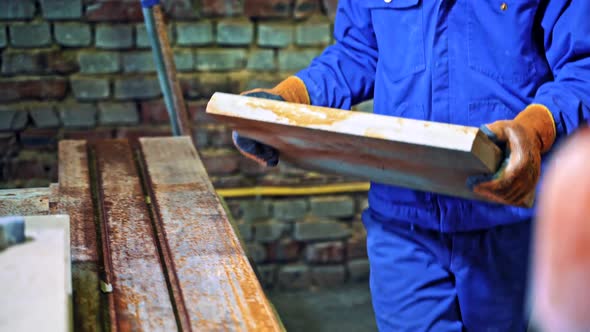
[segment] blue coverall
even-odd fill
[[[374,113],[478,127],[502,119],[512,119],[529,104],[538,103],[547,106],[556,121],[557,141],[567,136],[588,120],[590,112],[590,0],[340,0],[334,26],[335,43],[329,47],[306,68],[296,74],[306,84],[312,104],[346,109],[362,101],[374,98]],[[362,216],[368,235],[367,241],[371,272],[370,286],[379,329],[383,331],[524,331],[527,321],[524,307],[532,220],[536,210],[469,200],[372,183],[369,193],[369,207]],[[551,153],[544,156],[544,167]]]

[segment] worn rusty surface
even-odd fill
[[[49,198],[50,192],[49,188],[28,188],[24,189],[14,189],[0,190],[0,216],[23,216],[46,215],[49,213]]]
[[[76,331],[138,331],[142,330],[171,331],[270,331],[281,330],[281,325],[264,294],[216,195],[203,166],[189,137],[141,139],[133,149],[127,140],[106,140],[89,143],[69,140],[60,142],[59,159],[59,185],[52,185],[47,191],[49,212],[70,214],[73,282],[74,323]]]
[[[92,147],[96,157],[99,198],[104,228],[102,233],[103,253],[106,257],[109,276],[113,287],[112,295],[115,308],[114,318],[117,329],[123,331],[154,330],[171,331],[177,329],[173,306],[170,299],[165,276],[158,251],[157,244],[141,182],[131,148],[126,140],[107,140],[94,143]]]
[[[140,142],[149,185],[153,192],[152,199],[156,212],[156,222],[162,231],[162,238],[171,260],[168,264],[169,274],[173,275],[171,279],[176,280],[179,291],[173,293],[176,302],[182,302],[185,306],[186,317],[193,331],[273,331],[282,329],[267,299],[219,202],[202,164],[189,138],[184,136],[175,138],[141,138]]]
[[[425,121],[289,103],[221,93],[216,93],[207,104],[207,113],[220,121],[228,124],[243,135],[272,146],[280,151],[281,159],[292,163],[302,168],[353,177],[415,189],[471,199],[487,200],[470,191],[466,184],[468,176],[494,173],[499,165],[503,153],[478,128]]]
[[[94,215],[90,185],[90,178],[88,158],[86,142],[78,140],[64,140],[59,143],[58,163],[59,197],[56,208],[56,212],[62,214],[70,215],[71,242],[72,262],[98,262],[97,239],[96,226],[94,220]]]
[[[49,210],[48,214],[58,214],[57,210],[59,201],[59,183],[53,183],[47,188],[49,189],[48,196],[48,204]]]
[[[97,235],[91,190],[88,154],[86,142],[79,140],[64,140],[59,143],[58,161],[59,181],[57,186],[50,186],[51,193],[50,204],[52,214],[67,214],[70,218],[70,230],[74,315],[74,330],[79,331],[103,331],[103,326],[97,323],[102,321],[101,310],[101,300],[99,288],[99,267],[98,262],[99,252],[97,246]]]
[[[72,265],[72,284],[74,293],[73,300],[74,323],[75,331],[94,332],[105,331],[104,325],[107,321],[103,318],[101,307],[101,294],[99,289],[100,281],[100,275],[96,263],[79,262]]]

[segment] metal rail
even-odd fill
[[[141,0],[143,14],[148,37],[150,41],[161,89],[164,96],[164,100],[170,120],[173,136],[179,136],[190,135],[190,127],[186,107],[179,82],[176,76],[176,68],[168,37],[162,9],[159,0]]]

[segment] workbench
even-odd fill
[[[67,214],[70,219],[74,323],[76,331],[146,331],[274,331],[281,330],[282,326],[264,292],[218,197],[189,136],[94,141],[68,140],[59,142],[59,182],[50,188],[0,191],[0,215]]]

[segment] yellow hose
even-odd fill
[[[332,184],[319,186],[299,187],[264,186],[245,188],[239,188],[217,189],[216,191],[218,195],[224,198],[231,198],[255,196],[289,196],[308,195],[331,194],[357,192],[365,192],[369,190],[370,184],[367,182],[356,182],[354,183]]]

